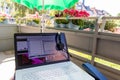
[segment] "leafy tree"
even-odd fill
[[[120,17],[120,13],[119,13],[116,15]]]

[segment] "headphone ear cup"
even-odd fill
[[[64,49],[64,45],[61,41],[61,37],[60,34],[57,34],[56,39],[56,50],[63,50]]]
[[[62,43],[58,43],[57,46],[57,50],[63,50],[64,48],[64,44]]]

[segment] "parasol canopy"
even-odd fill
[[[15,2],[23,5],[31,9],[37,8],[35,9],[39,10],[43,10],[41,9],[48,10],[63,10],[67,8],[72,8],[70,7],[74,6],[75,3],[79,1],[80,0],[12,0]]]

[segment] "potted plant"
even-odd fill
[[[54,23],[55,27],[58,27],[65,28],[66,26],[69,22],[69,20],[65,19],[56,19]]]
[[[68,10],[69,9],[66,9],[63,11],[65,16],[74,17],[88,17],[89,15],[89,13],[83,10],[80,11],[72,9]],[[70,26],[69,24],[68,28],[73,28],[78,30],[80,27],[82,29],[84,25],[84,21],[81,19],[73,19],[69,21]],[[72,25],[72,26],[71,27],[71,25]]]
[[[77,30],[79,29],[83,29],[84,25],[84,20],[80,19],[73,19],[72,22],[74,24],[73,28]]]
[[[61,25],[61,20],[59,19],[55,19],[54,23],[54,27],[59,27],[60,23]]]
[[[60,27],[63,28],[65,28],[68,23],[69,23],[69,20],[65,19],[61,19]]]
[[[36,22],[34,23],[39,24],[40,20],[39,18],[35,18],[34,20],[33,18],[33,22]]]
[[[90,28],[88,29],[93,30],[95,27],[95,21],[84,20],[86,21],[84,21],[84,25],[83,29]]]
[[[78,23],[78,19],[74,19],[72,20],[73,28],[73,29],[78,30],[79,30],[79,26],[80,27]]]
[[[77,25],[78,25],[80,30],[83,30],[84,26],[84,24],[85,20],[81,19],[78,19],[77,21]]]
[[[68,27],[66,28],[73,29],[74,23],[73,25],[72,20],[69,20],[69,22],[66,26]]]

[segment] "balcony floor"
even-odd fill
[[[13,53],[15,52],[11,51],[6,51],[4,52],[0,52],[0,71],[1,77],[0,78],[3,80],[10,80],[10,79],[14,74],[15,67],[15,63],[14,58],[15,60],[14,55]]]

